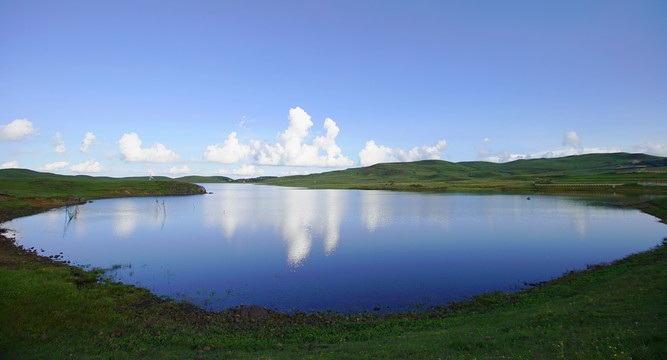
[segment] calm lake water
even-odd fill
[[[3,225],[16,231],[20,245],[45,250],[45,255],[63,253],[65,259],[77,264],[106,268],[123,265],[112,272],[115,280],[143,286],[158,294],[187,299],[211,309],[221,309],[242,304],[255,304],[281,310],[301,310],[372,311],[376,306],[386,310],[402,310],[431,306],[494,290],[517,290],[525,282],[537,282],[559,276],[566,271],[620,258],[634,252],[646,250],[658,244],[667,233],[667,228],[653,217],[635,210],[588,206],[582,201],[564,197],[507,195],[433,194],[378,191],[335,190],[315,190],[239,184],[205,184],[213,194],[181,197],[135,198],[100,200],[79,207],[70,221],[65,208],[14,220]]]

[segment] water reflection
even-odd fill
[[[113,202],[113,230],[116,235],[121,238],[126,238],[130,236],[136,228],[138,219],[138,213],[136,203],[133,199],[119,199]]]
[[[327,219],[325,231],[324,250],[325,255],[329,256],[337,249],[340,238],[340,228],[345,205],[345,197],[346,193],[344,191],[334,190],[326,190],[326,194],[325,199],[326,199]]]
[[[573,229],[577,235],[581,238],[585,237],[588,231],[589,215],[589,207],[583,206],[576,206],[573,210],[569,212],[571,224]]]
[[[300,267],[311,253],[314,239],[322,239],[324,253],[328,256],[335,252],[340,239],[340,230],[345,204],[345,193],[337,190],[308,191],[286,188],[279,192],[269,191],[265,188],[249,185],[236,185],[217,189],[214,197],[207,198],[203,203],[202,216],[205,226],[220,226],[227,240],[234,241],[235,235],[241,228],[244,232],[270,226],[279,235],[285,247],[287,264],[293,267]]]
[[[360,214],[365,225],[369,232],[374,232],[378,226],[385,224],[387,219],[389,216],[388,212],[390,208],[385,205],[386,201],[386,197],[391,194],[383,191],[362,191],[360,194],[361,201]]]
[[[285,211],[282,218],[282,233],[287,252],[287,260],[288,264],[295,267],[300,266],[310,253],[312,242],[312,234],[318,213],[317,213],[315,193],[310,191],[301,191],[297,189],[291,189],[284,192],[284,203],[283,207]]]
[[[595,207],[564,198],[539,196],[489,195],[432,194],[377,191],[313,190],[234,184],[207,185],[214,194],[188,197],[140,198],[102,200],[80,207],[80,215],[71,221],[65,236],[61,236],[68,216],[64,209],[13,221],[10,227],[20,231],[22,246],[44,248],[47,255],[62,252],[73,262],[101,267],[130,263],[115,273],[118,281],[144,285],[158,294],[184,294],[198,298],[198,290],[207,289],[226,295],[214,307],[219,309],[244,303],[254,303],[280,309],[325,310],[372,309],[379,305],[403,305],[413,302],[446,301],[486,291],[510,289],[521,281],[541,281],[586,264],[611,260],[652,246],[664,236],[664,226],[636,211]],[[117,239],[127,239],[120,247]]]

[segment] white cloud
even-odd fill
[[[254,165],[248,164],[243,164],[240,168],[231,170],[231,171],[224,169],[219,170],[218,173],[224,175],[232,174],[235,175],[248,176],[261,175],[265,172],[264,171],[260,169],[256,169]]]
[[[170,167],[169,173],[172,174],[181,174],[190,173],[191,171],[187,164],[181,167],[177,167],[175,166],[171,168]]]
[[[310,129],[313,125],[311,118],[303,109],[297,107],[289,110],[288,118],[290,122],[287,129],[277,135],[277,144],[271,145],[265,142],[251,141],[254,153],[254,160],[255,164],[268,165],[307,166],[326,167],[339,167],[350,166],[354,163],[347,157],[342,155],[341,150],[334,141],[340,130],[331,118],[325,119],[324,126],[327,135],[315,138],[311,144],[305,143],[310,133]],[[320,155],[323,151],[324,155]]]
[[[230,164],[245,160],[251,152],[251,149],[249,145],[241,144],[237,138],[237,132],[232,132],[224,142],[224,144],[211,145],[207,147],[204,153],[204,158],[209,161]]]
[[[47,164],[40,168],[38,168],[38,170],[45,171],[53,171],[61,169],[68,166],[70,164],[67,162],[63,161],[60,161],[48,164]]]
[[[249,140],[248,144],[239,143],[236,132],[231,132],[226,141],[222,144],[208,146],[204,153],[204,158],[209,161],[224,163],[235,163],[245,160],[248,156],[252,156],[252,163],[259,165],[277,165],[327,167],[338,167],[351,166],[354,161],[343,155],[340,147],[336,144],[335,140],[340,130],[334,121],[328,117],[324,122],[325,136],[318,136],[310,143],[306,142],[311,135],[309,130],[313,125],[311,118],[303,109],[297,107],[289,110],[289,124],[286,130],[278,134],[276,138],[277,142],[271,145],[268,141]]]
[[[163,144],[157,143],[153,144],[150,148],[141,148],[142,142],[136,133],[123,134],[122,138],[117,142],[125,161],[132,162],[162,163],[166,163],[178,161],[178,156],[173,151],[166,148]]]
[[[96,137],[92,132],[87,132],[85,135],[80,147],[79,150],[84,153],[87,153],[89,149]]]
[[[360,151],[359,156],[360,165],[365,166],[386,162],[408,162],[422,160],[437,160],[441,159],[441,154],[447,147],[447,142],[443,139],[432,145],[423,145],[420,147],[415,147],[408,152],[398,147],[392,149],[382,145],[377,145],[374,140],[367,141],[365,147]]]
[[[62,154],[66,152],[66,147],[64,142],[61,137],[61,133],[57,132],[53,138],[54,142],[53,141],[52,146],[54,146],[54,152],[59,153],[57,154]]]
[[[324,124],[324,128],[328,131],[324,137],[320,136],[313,141],[313,146],[324,151],[327,155],[323,157],[319,157],[318,166],[335,167],[351,166],[353,163],[350,159],[342,155],[342,149],[336,144],[335,139],[339,133],[340,130],[334,121],[330,118],[326,118]]]
[[[571,146],[571,147],[579,150],[580,154],[583,149],[583,148],[581,144],[581,138],[575,131],[571,131],[567,133],[564,136],[562,144],[566,146]]]
[[[645,145],[641,146],[636,146],[629,151],[634,152],[640,152],[652,155],[661,156],[667,156],[667,144],[662,144],[650,142]]]
[[[103,171],[102,170],[102,168],[99,162],[97,162],[93,159],[77,164],[75,164],[69,167],[70,171],[85,173],[89,173],[93,172],[94,173]]]
[[[501,151],[492,156],[488,156],[485,160],[487,161],[500,163],[513,161],[521,159],[553,158],[592,153],[613,153],[623,151],[618,148],[604,148],[596,147],[594,148],[581,148],[579,149],[573,148],[562,150],[552,150],[529,154],[513,154],[506,151]]]
[[[19,141],[24,139],[30,135],[34,133],[33,124],[29,121],[25,119],[17,119],[6,125],[0,125],[0,141]]]
[[[365,166],[372,165],[378,163],[391,162],[395,162],[399,160],[396,157],[392,155],[393,150],[391,148],[387,147],[381,145],[379,146],[375,144],[374,140],[366,141],[366,146],[360,151],[359,156],[360,165]]]
[[[20,166],[18,161],[10,161],[0,164],[0,169],[19,168],[19,166]]]
[[[302,175],[306,175],[310,174],[310,172],[306,170],[302,171],[292,170],[288,171],[284,171],[279,174],[281,176],[285,176]]]

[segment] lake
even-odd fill
[[[592,206],[581,200],[556,196],[449,194],[345,190],[319,190],[240,184],[204,184],[212,194],[194,196],[97,200],[77,208],[62,208],[8,222],[2,226],[15,230],[19,245],[44,250],[43,255],[63,254],[65,259],[81,266],[116,268],[111,273],[116,281],[145,287],[157,294],[188,300],[210,309],[222,309],[242,304],[255,304],[278,310],[361,312],[379,307],[384,311],[421,309],[493,290],[516,291],[524,284],[552,279],[569,270],[585,268],[587,264],[608,262],[659,244],[667,232],[667,228],[653,217],[635,210]]]

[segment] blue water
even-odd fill
[[[564,197],[507,195],[442,194],[344,190],[315,190],[239,184],[205,184],[212,194],[181,197],[135,198],[100,200],[81,206],[70,220],[66,209],[57,209],[41,214],[14,220],[2,225],[15,230],[20,244],[44,250],[45,255],[63,253],[65,260],[84,266],[108,268],[118,264],[123,266],[112,272],[115,280],[145,287],[157,294],[189,300],[211,309],[221,309],[242,304],[256,304],[279,310],[299,310],[372,311],[376,306],[386,310],[403,310],[431,306],[494,290],[516,290],[525,282],[537,282],[559,276],[566,271],[620,258],[656,246],[667,234],[667,228],[653,217],[635,210],[588,206],[585,202]]]

